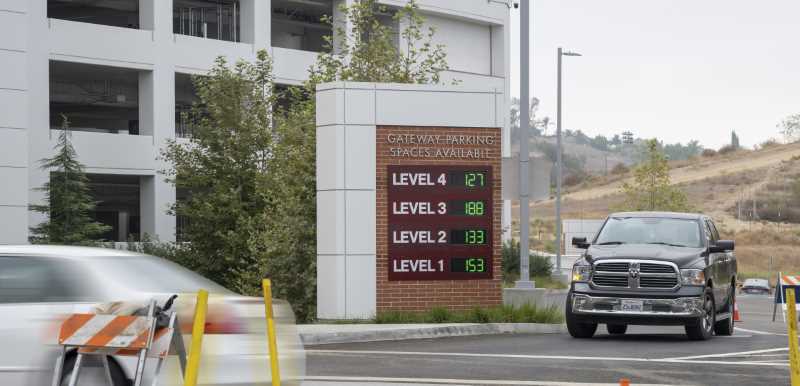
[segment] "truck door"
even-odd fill
[[[713,285],[713,291],[715,304],[718,308],[722,304],[724,304],[726,294],[728,289],[725,282],[724,273],[724,265],[725,253],[709,253],[709,271],[711,274],[711,278]],[[715,244],[717,240],[713,232],[708,220],[703,220],[703,226],[706,237],[707,244],[709,247]]]
[[[721,266],[721,271],[722,277],[725,281],[724,283],[726,288],[725,297],[725,301],[727,301],[729,296],[735,291],[735,288],[731,288],[733,284],[733,279],[736,273],[736,262],[732,251],[722,253],[724,261]],[[708,222],[714,238],[716,240],[720,240],[719,233],[713,221],[709,220]]]

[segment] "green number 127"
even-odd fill
[[[485,185],[484,174],[480,173],[471,172],[465,174],[465,185],[468,187],[481,187]]]

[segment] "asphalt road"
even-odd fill
[[[395,384],[522,385],[618,385],[621,378],[629,378],[633,385],[715,385],[724,386],[747,385],[772,386],[789,384],[788,358],[786,328],[779,309],[776,323],[772,321],[772,305],[770,296],[740,296],[739,301],[743,322],[737,324],[737,330],[732,337],[717,337],[705,342],[687,341],[682,327],[631,327],[627,335],[611,337],[602,325],[592,340],[577,340],[565,335],[516,335],[484,336],[317,346],[307,348],[309,385]]]

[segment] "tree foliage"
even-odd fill
[[[778,126],[781,133],[784,137],[787,142],[794,142],[800,140],[800,114],[797,114],[786,117]]]
[[[671,185],[667,160],[663,152],[659,150],[657,139],[647,140],[647,158],[634,169],[634,180],[630,182],[625,182],[619,191],[624,197],[624,201],[618,206],[616,210],[633,211],[640,211],[644,210],[655,211],[669,211],[684,212],[692,210],[685,193],[676,186]]]
[[[441,72],[448,69],[444,46],[433,43],[435,32],[433,27],[425,27],[424,18],[420,15],[418,5],[415,0],[409,1],[405,6],[392,11],[387,6],[379,4],[376,0],[361,0],[348,6],[343,4],[338,8],[342,18],[335,23],[332,17],[324,17],[323,21],[331,26],[334,35],[325,37],[326,51],[318,55],[317,62],[312,68],[306,85],[312,87],[324,82],[341,81],[435,84],[441,82]],[[393,12],[390,22],[381,16]]]
[[[391,19],[400,27],[399,32],[381,17],[390,10],[373,0],[363,0],[338,9],[345,20],[323,19],[333,26],[334,36],[327,38],[328,51],[320,54],[302,87],[290,87],[281,95],[275,95],[271,62],[266,52],[259,52],[255,63],[240,62],[231,67],[221,58],[207,76],[194,78],[200,102],[192,109],[192,120],[197,123],[190,145],[172,141],[161,155],[172,166],[163,172],[177,187],[190,192],[188,199],[176,203],[173,212],[189,219],[185,234],[194,262],[181,262],[239,293],[257,295],[262,277],[273,279],[275,296],[289,300],[299,321],[313,320],[316,312],[316,241],[315,94],[318,83],[334,81],[394,82],[403,83],[440,83],[440,73],[447,69],[443,47],[432,43],[434,29],[426,28],[414,1],[395,11]]]
[[[732,131],[731,134],[731,144],[730,142],[731,147],[737,150],[740,148],[740,141],[738,136],[735,131]]]
[[[547,132],[548,127],[552,124],[549,117],[546,116],[541,118],[537,116],[540,103],[540,99],[533,97],[531,100],[529,107],[529,118],[530,137],[537,137],[542,135]],[[519,133],[521,120],[520,103],[520,99],[512,96],[510,111],[510,130],[512,140],[517,141],[519,140]]]
[[[62,124],[57,143],[54,148],[55,156],[41,160],[41,169],[49,172],[50,179],[42,187],[37,189],[45,194],[44,204],[38,205],[31,205],[31,210],[48,216],[47,220],[30,229],[31,234],[30,242],[40,244],[89,244],[100,240],[102,234],[108,231],[112,228],[96,221],[90,216],[96,205],[91,196],[88,181],[83,165],[79,162],[77,154],[70,140],[71,134],[67,117],[62,114]]]

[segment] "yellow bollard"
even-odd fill
[[[192,341],[185,375],[184,386],[197,386],[202,341],[204,333],[206,320],[208,297],[208,292],[202,289],[198,291],[194,319],[192,333]]]
[[[272,382],[272,386],[280,386],[280,377],[277,346],[276,339],[276,335],[274,319],[272,303],[272,298],[271,281],[268,279],[264,279],[262,283],[266,317],[267,323],[268,343],[270,363]]]
[[[798,349],[798,342],[797,321],[796,306],[795,291],[794,287],[791,287],[786,290],[785,294],[787,313],[786,319],[788,328],[789,346],[789,356],[791,380],[791,386],[800,386],[800,359]]]

